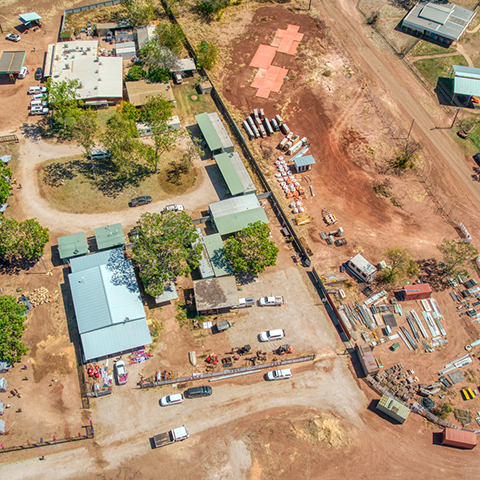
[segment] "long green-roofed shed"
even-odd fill
[[[97,244],[99,250],[104,250],[116,247],[120,247],[125,245],[126,241],[122,226],[119,222],[118,224],[115,224],[103,227],[97,228],[94,230]]]
[[[88,247],[86,236],[84,232],[79,232],[79,233],[57,238],[58,247],[59,255],[62,260],[67,261],[72,258],[80,256],[85,255],[89,252]]]
[[[221,153],[223,154],[216,155],[215,158],[217,164],[223,177],[232,196],[243,194],[245,192],[245,188],[232,162],[228,153]]]
[[[209,117],[208,113],[203,113],[196,116],[195,118],[205,140],[212,154],[221,153],[223,146],[222,142],[210,118]]]
[[[224,235],[236,232],[257,221],[269,223],[265,210],[260,205],[256,195],[246,195],[235,197],[210,204],[209,208],[219,234]]]
[[[219,277],[232,274],[233,270],[230,263],[225,255],[224,246],[222,239],[220,234],[214,234],[203,237],[203,241],[216,277]]]
[[[0,74],[19,74],[23,66],[26,55],[26,51],[3,51],[0,60]]]

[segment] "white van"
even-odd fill
[[[102,159],[106,159],[110,158],[110,153],[108,150],[102,149],[92,149],[91,152],[91,158],[94,159],[98,160]]]
[[[30,87],[28,91],[28,94],[32,95],[37,94],[45,93],[47,92],[47,88],[43,86],[32,86],[34,87]]]
[[[270,371],[267,373],[267,377],[269,381],[277,380],[290,378],[292,377],[292,373],[290,369],[284,369],[280,370]]]
[[[32,98],[32,100],[44,100],[46,96],[47,95],[42,93],[40,94],[34,94]]]
[[[48,102],[40,100],[32,100],[29,107],[40,106],[46,107],[48,104]]]

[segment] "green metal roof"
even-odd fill
[[[266,223],[270,223],[263,207],[260,207],[252,209],[234,213],[213,219],[220,235],[225,235],[239,231],[251,224],[257,221],[260,221]]]
[[[233,270],[230,263],[225,256],[224,245],[220,234],[214,234],[203,237],[203,242],[209,257],[216,277],[220,277],[226,275],[231,275],[233,272]]]
[[[394,418],[400,419],[404,421],[408,416],[410,412],[410,409],[395,399],[387,395],[383,395],[378,404],[377,407],[379,410]]]
[[[85,233],[80,231],[79,233],[57,238],[58,247],[60,258],[64,260],[87,254],[89,250],[88,251],[88,246]]]
[[[4,51],[0,58],[0,74],[18,74],[23,66],[26,55],[26,51]]]
[[[155,301],[157,304],[171,301],[172,300],[178,299],[178,295],[175,284],[172,280],[164,285],[163,293],[162,294],[155,297]]]
[[[118,248],[84,257],[92,266],[86,264],[76,265],[75,270],[69,274],[69,280],[78,328],[82,341],[85,361],[106,356],[142,346],[151,343],[142,300],[131,260],[125,260],[122,250]],[[81,269],[82,265],[90,268]]]
[[[120,223],[94,229],[97,245],[99,250],[103,250],[125,245],[126,241],[122,226]]]
[[[233,196],[245,193],[245,188],[231,160],[230,154],[226,153],[221,153],[223,154],[216,155],[215,158],[217,164],[225,181],[230,192]]]
[[[219,136],[217,133],[213,124],[207,113],[203,113],[196,116],[195,118],[204,138],[206,141],[209,148],[212,152],[223,148],[223,145]]]

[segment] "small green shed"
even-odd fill
[[[57,241],[60,259],[67,263],[72,258],[78,257],[86,254],[90,252],[89,251],[86,236],[84,232],[79,232],[79,233],[57,238]]]
[[[122,228],[122,225],[120,223],[102,227],[94,229],[98,249],[99,251],[113,248],[118,247],[123,247],[126,243],[125,235]]]
[[[383,395],[378,404],[376,408],[397,421],[402,424],[406,421],[410,412],[410,409],[395,399],[386,395]]]

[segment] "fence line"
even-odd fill
[[[261,369],[271,368],[273,367],[315,360],[316,355],[307,356],[291,359],[287,359],[276,362],[252,366],[236,368],[203,374],[194,374],[188,377],[159,381],[144,381],[137,383],[141,389],[145,388],[149,388],[167,385],[207,379],[222,376],[226,376],[249,371]]]
[[[0,453],[6,453],[15,451],[26,450],[43,447],[54,445],[80,441],[88,439],[94,438],[94,428],[92,423],[88,426],[82,426],[86,431],[85,435],[80,435],[80,434],[76,437],[70,437],[62,439],[56,439],[56,437],[51,441],[43,441],[36,443],[31,443],[27,440],[27,444],[14,446],[10,447],[4,447],[0,448]]]

